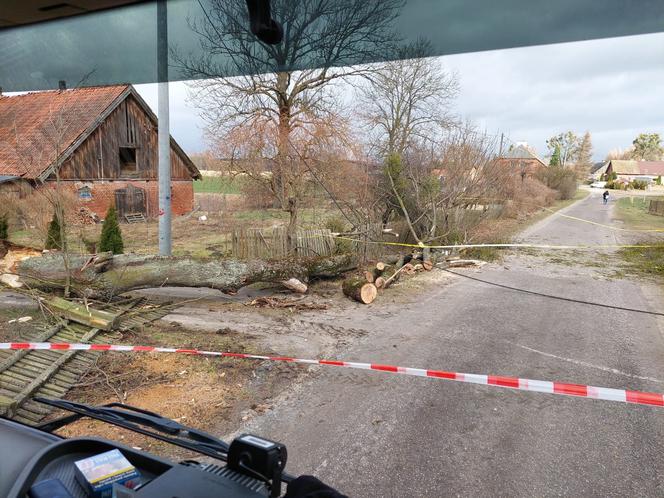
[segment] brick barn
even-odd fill
[[[505,152],[498,158],[498,163],[502,166],[506,168],[506,173],[516,176],[524,177],[529,176],[534,176],[539,171],[547,167],[547,166],[537,155],[534,150],[525,143],[518,143]]]
[[[141,213],[147,217],[158,216],[158,196],[157,177],[158,155],[157,117],[131,85],[110,86],[36,92],[13,96],[0,96],[0,193],[25,198],[36,188],[54,188],[58,177],[61,187],[72,192],[80,204],[103,218],[110,205],[115,205],[121,218],[128,214]],[[173,214],[180,215],[190,212],[194,206],[193,180],[201,177],[198,168],[171,137],[171,189]]]

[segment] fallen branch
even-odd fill
[[[246,304],[247,306],[294,309],[299,311],[314,310],[324,310],[328,309],[328,305],[324,303],[301,302],[302,298],[292,299],[281,299],[269,297],[259,297]]]

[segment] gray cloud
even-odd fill
[[[647,35],[449,56],[441,58],[445,67],[458,72],[461,82],[461,93],[456,106],[457,112],[474,120],[491,131],[502,130],[514,141],[527,141],[538,149],[542,155],[546,151],[545,140],[556,133],[569,129],[582,133],[588,130],[593,134],[596,158],[601,160],[611,148],[627,148],[638,133],[647,131],[664,133],[664,89],[661,83],[664,79],[664,33]]]

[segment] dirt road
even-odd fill
[[[330,368],[316,371],[271,410],[248,421],[242,429],[287,443],[289,454],[288,470],[294,473],[313,473],[353,497],[486,496],[660,496],[664,495],[664,409],[507,390],[421,378]],[[581,305],[513,291],[441,272],[424,287],[421,297],[400,309],[380,305],[358,308],[340,317],[325,313],[309,315],[308,319],[368,331],[343,355],[344,359],[478,373],[489,373],[649,391],[664,391],[664,322],[655,316]],[[602,303],[662,311],[662,293],[655,285],[627,279],[610,279],[596,267],[555,264],[543,257],[514,255],[500,265],[486,265],[482,271],[464,271],[487,281]],[[553,215],[529,229],[521,238],[535,242],[576,243],[615,243],[616,232]],[[603,206],[598,193],[566,209],[567,214],[610,223],[611,207]]]

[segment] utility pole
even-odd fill
[[[502,157],[504,140],[504,133],[501,132],[500,146],[499,151],[499,157]]]
[[[158,0],[157,5],[157,62],[158,96],[158,186],[159,208],[159,256],[170,256],[172,247],[171,232],[171,173],[169,117],[169,96],[168,63],[167,0]]]

